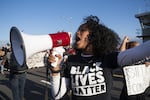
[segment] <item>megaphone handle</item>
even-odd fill
[[[54,55],[55,57],[55,62],[51,63],[51,66],[56,67],[58,62],[58,57],[56,57],[55,55],[59,53],[57,51],[53,51],[53,57]]]
[[[65,50],[62,46],[57,47],[53,48],[53,56],[55,56],[55,59],[56,61],[50,64],[54,67],[57,66],[58,62],[58,57],[56,57],[56,54],[60,54],[63,58],[63,52],[64,54]]]

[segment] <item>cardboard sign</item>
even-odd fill
[[[127,91],[128,95],[134,95],[143,93],[148,86],[150,86],[150,65],[146,67],[145,64],[140,65],[128,66],[127,66],[123,68],[124,73],[127,87]]]

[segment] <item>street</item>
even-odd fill
[[[49,84],[46,80],[46,68],[42,67],[38,68],[30,69],[27,71],[27,76],[25,89],[24,100],[50,100],[50,97],[47,95],[50,93],[48,93],[50,89],[48,84]],[[12,100],[12,93],[10,89],[9,80],[9,72],[7,71],[5,71],[5,74],[1,74],[0,72],[0,100]],[[113,83],[114,85],[112,91],[112,97],[113,99],[111,100],[118,100],[123,84],[122,83],[122,78],[118,77],[115,77]]]

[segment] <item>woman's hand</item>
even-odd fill
[[[58,59],[56,66],[50,66],[50,68],[52,72],[53,75],[57,75],[60,71],[61,70],[60,65],[62,61],[63,57],[62,58],[61,54],[57,54],[53,55],[53,50],[50,50],[50,52],[48,58],[48,63],[51,64],[55,62],[56,62],[56,56]]]

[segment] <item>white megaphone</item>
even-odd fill
[[[54,34],[42,35],[29,35],[19,31],[16,27],[12,27],[10,31],[10,39],[12,50],[12,51],[14,54],[16,60],[19,65],[21,66],[26,63],[27,58],[28,58],[32,55],[38,52],[54,48],[55,47],[63,46],[67,46],[70,45],[71,40],[71,36],[69,35],[72,35],[68,32],[59,32]]]

